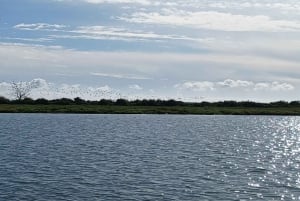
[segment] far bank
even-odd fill
[[[47,105],[40,104],[36,105],[26,104],[0,104],[0,113],[64,113],[93,114],[180,114],[203,115],[291,115],[300,116],[300,106],[278,107],[239,107],[231,106],[233,107],[215,106],[128,106],[106,105],[78,105],[74,104],[68,105],[57,105],[53,104]]]

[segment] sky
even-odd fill
[[[201,102],[227,100],[269,102],[283,100],[287,101],[300,100],[300,2],[294,0],[153,0],[0,0],[0,96],[12,98],[11,82],[26,82],[33,86],[30,97],[51,99],[64,97],[71,98],[79,97],[96,101],[102,98],[126,98],[131,99],[154,98]]]

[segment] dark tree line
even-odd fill
[[[0,97],[0,104],[18,104],[41,105],[105,105],[110,106],[108,105],[127,106],[179,106],[202,107],[300,107],[300,101],[294,101],[288,102],[284,101],[280,101],[268,103],[261,103],[249,101],[240,101],[242,102],[233,101],[206,102],[195,103],[185,102],[173,100],[147,99],[139,100],[132,100],[132,101],[124,99],[111,100],[107,99],[103,99],[96,101],[85,100],[78,97],[73,99],[63,98],[59,99],[49,100],[43,98],[35,99],[35,100],[27,97],[20,100],[19,99],[15,100],[10,100],[4,97]]]

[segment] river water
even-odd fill
[[[0,200],[37,200],[41,201],[58,200],[101,200],[105,201],[128,200],[248,200],[300,200],[300,117],[270,116],[207,116],[155,115],[73,115],[51,114],[0,114]]]

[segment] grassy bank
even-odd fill
[[[105,105],[38,105],[16,104],[0,104],[0,113],[75,113],[98,114],[185,114],[208,115],[216,114],[235,115],[300,115],[300,106],[294,107],[223,107],[207,106],[203,107],[187,106],[127,106]]]

